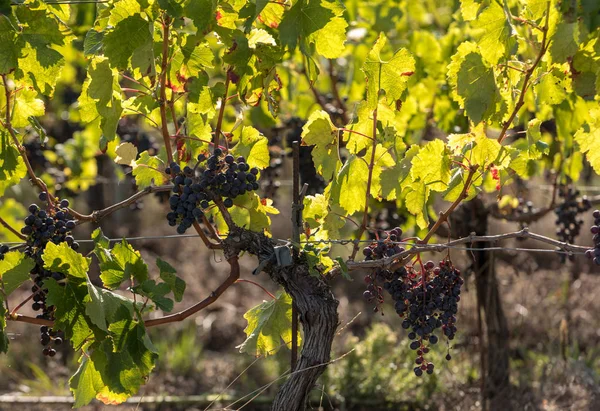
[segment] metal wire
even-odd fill
[[[585,255],[585,252],[575,251],[566,251],[559,249],[550,249],[496,246],[494,247],[469,247],[457,245],[446,245],[442,243],[438,244],[418,244],[414,242],[408,242],[396,241],[395,244],[412,247],[417,246],[424,248],[430,248],[433,250],[440,247],[447,249],[451,249],[467,251],[500,251],[505,250],[544,253],[551,253],[572,255]],[[199,234],[185,234],[181,235],[144,236],[118,238],[107,239],[110,243],[119,242],[123,240],[129,241],[158,240],[162,240],[188,238],[200,238]],[[358,243],[371,243],[378,240],[331,239],[331,240],[300,241],[304,244],[337,244],[344,245]],[[21,246],[27,244],[24,242],[4,242],[2,243],[11,246]],[[94,241],[90,239],[83,239],[79,240],[74,240],[80,243],[93,243]],[[290,243],[289,240],[274,238],[274,240],[283,243]]]

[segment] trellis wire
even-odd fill
[[[435,249],[441,247],[449,249],[468,251],[500,251],[504,250],[511,251],[518,251],[544,253],[552,253],[572,255],[585,255],[584,251],[567,251],[559,249],[551,249],[497,246],[493,247],[470,247],[455,245],[447,245],[442,243],[438,244],[419,244],[412,242],[407,242],[397,241],[392,243],[411,247],[418,246],[424,248],[428,248]],[[130,241],[156,240],[184,238],[200,238],[199,234],[184,234],[182,235],[143,236],[119,238],[112,238],[107,240],[111,243],[119,242],[123,240]],[[302,244],[337,244],[344,245],[358,243],[371,243],[378,240],[330,239],[332,240],[325,240],[301,241]],[[2,243],[11,246],[21,246],[27,244],[24,242],[4,242]],[[93,243],[95,240],[87,239],[75,240],[79,243]],[[289,243],[291,241],[277,238],[276,241],[283,243]]]

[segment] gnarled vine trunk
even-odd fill
[[[338,316],[337,312],[338,302],[334,297],[330,287],[323,277],[310,276],[307,262],[301,259],[292,265],[285,267],[281,267],[269,264],[263,270],[276,282],[282,285],[295,301],[304,333],[304,340],[301,355],[294,371],[280,389],[276,396],[272,406],[273,411],[290,411],[305,410],[309,394],[319,376],[323,373],[330,358],[333,340],[338,323]],[[235,227],[225,241],[224,248],[226,258],[230,258],[242,251],[247,251],[257,256],[261,259],[269,258],[273,253],[274,243],[264,235]]]

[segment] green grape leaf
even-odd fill
[[[170,17],[177,18],[182,17],[184,12],[182,3],[185,1],[175,0],[158,0],[158,5],[159,3],[160,8],[166,11]]]
[[[17,67],[20,50],[17,44],[17,31],[11,22],[8,16],[0,14],[0,74],[8,74]],[[7,1],[8,7],[8,14],[10,14],[10,5]]]
[[[142,283],[132,288],[132,292],[148,298],[155,304],[156,308],[168,312],[173,311],[174,303],[172,299],[165,297],[171,290],[168,284],[164,283],[165,282],[158,283],[154,280],[147,280]]]
[[[366,76],[367,80],[367,101],[369,109],[373,110],[377,107],[380,91],[384,92],[389,103],[393,102],[399,99],[407,86],[408,80],[415,70],[415,60],[407,49],[401,49],[395,52],[387,61],[382,51],[388,40],[382,32],[368,55],[363,65],[362,69]]]
[[[485,64],[480,53],[476,50],[476,46],[472,43],[466,42],[460,45],[456,54],[452,57],[452,61],[448,67],[448,80],[453,89],[453,97],[465,110],[470,120],[477,124],[484,120],[492,115],[499,99],[499,95],[495,81],[493,70]]]
[[[44,101],[38,97],[38,93],[33,88],[26,85],[22,85],[16,95],[14,106],[12,120],[12,125],[16,128],[24,127],[29,125],[29,117],[43,116],[45,112],[45,108]]]
[[[100,392],[106,387],[102,380],[101,374],[96,369],[94,363],[87,354],[82,354],[79,360],[80,365],[75,373],[69,380],[69,386],[74,398],[73,408],[78,408],[89,404],[96,396]]]
[[[430,190],[423,182],[418,181],[411,183],[405,187],[406,194],[405,197],[405,205],[408,211],[416,217],[416,222],[420,229],[425,229],[428,225],[427,202],[429,198]]]
[[[168,87],[178,92],[182,92],[186,91],[186,83],[190,78],[195,77],[202,76],[205,70],[213,67],[214,54],[207,42],[198,44],[198,40],[194,37],[187,37],[185,45],[175,49],[171,58]]]
[[[478,165],[483,168],[487,167],[493,164],[499,169],[503,169],[509,165],[511,159],[508,146],[503,146],[494,138],[489,138],[482,132],[476,135],[474,146],[464,155],[472,165]]]
[[[155,184],[162,184],[165,179],[165,175],[160,170],[164,169],[164,162],[157,156],[150,156],[148,151],[144,151],[139,156],[135,163],[132,173],[135,178],[138,188],[142,189]]]
[[[566,90],[565,86],[570,86],[570,84],[565,84],[568,82],[568,78],[564,78],[563,76],[559,77],[552,71],[544,74],[539,82],[534,85],[534,90],[538,104],[558,105],[566,99],[568,94]]]
[[[123,281],[135,279],[139,283],[148,279],[148,269],[139,252],[132,247],[124,238],[121,242],[116,244],[110,251],[110,255],[107,254],[107,250],[98,242],[96,244],[95,253],[98,257],[100,261],[100,268],[101,272],[100,277],[104,286],[110,289],[117,289]]]
[[[412,160],[411,174],[413,181],[419,180],[428,186],[430,190],[437,191],[442,191],[446,190],[450,179],[450,170],[451,160],[446,151],[446,146],[442,140],[437,139],[426,144]]]
[[[105,33],[103,41],[104,47],[104,54],[109,60],[111,65],[116,68],[124,70],[131,66],[134,70],[144,74],[154,68],[153,63],[154,58],[153,51],[153,24],[145,19],[139,14],[135,14],[127,17],[117,22],[113,29]],[[118,2],[116,8],[119,4],[128,2]]]
[[[4,255],[4,259],[0,261],[0,283],[2,286],[4,296],[8,296],[25,282],[30,279],[30,271],[35,266],[35,262],[24,254],[17,251],[10,251]]]
[[[590,112],[590,120],[585,124],[576,132],[574,137],[579,146],[582,153],[586,154],[586,158],[593,168],[596,173],[600,175],[600,110],[596,108]]]
[[[243,126],[240,133],[234,134],[234,141],[236,144],[230,152],[235,156],[244,156],[248,164],[252,167],[258,167],[259,169],[263,169],[269,166],[270,157],[267,138],[261,134],[258,130],[250,126]]]
[[[520,139],[513,143],[513,147],[517,150],[517,154],[511,161],[509,167],[517,173],[522,178],[527,179],[534,175],[539,168],[539,161],[543,155],[549,153],[549,145],[543,141],[540,130],[541,119],[534,119],[528,122],[526,139]]]
[[[157,257],[156,264],[159,269],[160,273],[160,277],[165,283],[169,285],[170,289],[173,293],[175,301],[181,302],[186,288],[186,282],[182,279],[176,275],[176,271],[170,264],[163,260]]]
[[[47,289],[46,304],[55,306],[54,316],[55,320],[54,328],[64,331],[66,339],[69,339],[74,349],[78,351],[88,340],[93,339],[94,335],[93,323],[85,316],[86,308],[84,303],[85,299],[89,298],[86,282],[73,282],[69,281],[64,284],[59,284],[53,279],[46,279],[44,285]]]
[[[247,320],[248,324],[244,331],[247,336],[246,340],[238,347],[242,353],[247,353],[254,356],[266,356],[274,354],[282,344],[282,341],[289,346],[291,346],[292,333],[291,330],[291,321],[292,299],[287,293],[280,291],[276,296],[275,300],[266,301],[254,307],[244,314],[244,318]],[[301,337],[299,332],[298,337],[299,346],[301,342]]]
[[[411,176],[412,161],[419,152],[421,147],[415,144],[408,149],[405,154],[404,157],[393,166],[382,171],[381,176],[381,196],[388,200],[393,200],[400,197],[402,191],[402,187],[412,182],[412,178],[407,178]]]
[[[19,22],[21,30],[17,39],[17,47],[19,51],[18,69],[16,79],[28,79],[41,94],[48,96],[53,94],[55,84],[60,77],[65,63],[65,59],[59,50],[70,44],[74,37],[68,27],[63,23],[63,19],[52,11],[52,6],[37,1],[29,4],[25,7],[21,6],[15,8],[15,15]]]
[[[315,229],[319,227],[323,224],[325,218],[328,214],[328,198],[322,194],[317,194],[313,196],[305,196],[303,202],[304,207],[303,210],[303,220],[311,229]]]
[[[10,144],[10,137],[8,133],[5,129],[0,129],[0,195],[3,195],[5,190],[9,187],[18,183],[25,175],[27,171],[25,164],[17,149]]]
[[[86,304],[85,309],[85,313],[89,319],[95,326],[108,333],[109,326],[114,322],[133,318],[134,310],[132,301],[111,291],[94,286],[88,278],[87,280],[87,286],[90,299]]]
[[[312,113],[303,127],[301,136],[303,145],[312,145],[316,146],[312,150],[312,156],[315,166],[317,172],[322,175],[325,180],[330,180],[339,168],[340,163],[338,155],[338,134],[337,129],[332,123],[328,114],[323,109]]]
[[[542,141],[542,136],[540,130],[541,120],[537,119],[533,119],[528,122],[527,133],[526,132],[527,140],[527,150],[528,158],[532,160],[538,160],[545,154],[549,154],[549,146],[546,142]]]
[[[90,56],[101,55],[103,46],[104,32],[97,31],[92,28],[86,34],[83,47],[85,56]]]
[[[184,12],[185,16],[191,19],[198,32],[206,32],[211,24],[211,23],[216,22],[215,15],[217,1],[211,0],[187,0],[184,7],[185,11]]]
[[[457,200],[462,192],[463,191],[467,176],[467,171],[461,167],[457,167],[452,171],[452,175],[446,191],[442,194],[445,201],[453,202]],[[462,201],[469,201],[477,195],[478,191],[476,186],[481,184],[481,175],[472,180],[467,193],[467,197]]]
[[[364,209],[365,200],[367,189],[367,183],[369,171],[368,166],[365,162],[365,160],[351,154],[339,171],[332,184],[330,202],[338,204],[350,215],[356,212]]]
[[[555,26],[551,25],[548,35],[549,42],[548,53],[553,63],[565,63],[573,57],[579,48],[579,42],[580,30],[577,22],[571,23],[564,21],[559,21]]]
[[[501,59],[507,55],[510,48],[514,42],[513,29],[510,23],[510,19],[502,6],[497,3],[492,1],[488,7],[480,13],[478,17],[473,21],[472,26],[475,30],[474,37],[478,39],[478,44],[481,54],[486,61],[493,65],[497,64]]]
[[[336,58],[343,54],[346,37],[345,30],[348,24],[343,17],[344,9],[342,3],[336,0],[298,0],[290,9],[285,12],[279,27],[280,43],[293,51],[300,41],[300,50],[307,55],[313,54],[308,52],[313,44],[318,54],[326,58]]]
[[[105,404],[118,405],[137,392],[154,367],[157,357],[156,351],[149,338],[143,325],[133,320],[124,320],[110,325],[114,343],[108,340],[92,345],[93,352],[82,355],[79,368],[69,382],[70,388],[75,398],[75,406],[82,406],[88,404],[94,397]]]
[[[81,279],[86,279],[91,259],[87,258],[73,250],[65,241],[57,245],[51,242],[48,242],[44,250],[42,258],[44,262],[44,268],[53,271],[65,274],[68,278]]]
[[[83,84],[81,95],[78,100],[79,104],[79,111],[82,122],[91,123],[100,117],[100,126],[104,138],[109,141],[113,140],[116,134],[117,125],[123,110],[122,106],[121,89],[118,80],[118,76],[115,70],[110,68],[108,59],[101,57],[93,57],[89,66],[87,78]]]
[[[470,21],[475,19],[480,9],[484,4],[488,0],[460,0],[460,8],[462,16],[465,21]]]
[[[278,210],[272,206],[272,200],[268,199],[260,199],[256,193],[252,192],[239,196],[234,199],[234,207],[230,209],[230,213],[235,224],[241,227],[244,227],[252,231],[261,232],[268,236],[271,225],[271,220],[268,214],[279,214]],[[224,232],[228,231],[219,213],[216,216],[219,222],[219,231]]]

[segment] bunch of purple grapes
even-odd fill
[[[594,248],[587,250],[585,254],[588,258],[593,260],[596,265],[600,265],[600,210],[594,210],[593,214],[594,220],[594,224],[589,231],[593,234]]]
[[[383,233],[384,238],[371,243],[362,250],[366,260],[377,260],[392,256],[402,252],[405,250],[401,245],[402,228],[397,227],[389,231]],[[364,278],[367,284],[367,288],[363,295],[368,302],[376,301],[375,311],[379,311],[379,305],[384,302],[382,285],[391,279],[391,272],[383,269],[378,269],[373,271]]]
[[[54,279],[59,285],[64,286],[66,275],[44,268],[43,256],[46,245],[50,242],[57,244],[65,242],[74,250],[78,249],[79,245],[72,236],[71,231],[76,226],[76,222],[68,211],[69,201],[64,199],[55,201],[43,209],[36,204],[30,204],[29,209],[30,214],[24,220],[25,226],[21,229],[21,233],[27,236],[25,254],[33,259],[35,264],[30,273],[34,282],[32,287],[33,299],[32,310],[42,312],[35,317],[39,319],[54,320],[54,306],[47,305],[46,300],[47,288],[44,282],[49,279]],[[60,332],[43,325],[40,329],[41,335],[40,343],[44,346],[43,355],[52,357],[56,355],[56,350],[48,345],[52,342],[56,345],[60,345],[63,341]],[[48,194],[44,192],[39,195],[40,201],[48,202]]]
[[[450,340],[454,339],[457,330],[456,325],[456,316],[460,299],[461,288],[464,282],[458,269],[457,270],[448,259],[440,262],[437,268],[431,260],[424,264],[421,271],[416,271],[412,268],[403,267],[394,272],[393,279],[384,285],[385,290],[390,294],[395,303],[395,309],[399,316],[403,318],[402,327],[410,331],[408,336],[411,341],[410,348],[417,352],[416,365],[414,369],[415,375],[420,376],[425,372],[432,375],[434,368],[434,364],[425,360],[425,355],[429,350],[431,345],[435,345],[439,340],[438,336],[434,333],[438,328]],[[450,360],[450,353],[445,359]]]
[[[259,190],[258,179],[259,170],[255,167],[251,168],[244,157],[240,156],[236,159],[230,154],[225,154],[218,147],[208,159],[204,154],[199,154],[197,164],[193,169],[187,165],[182,169],[178,164],[173,163],[164,171],[170,176],[173,183],[173,193],[169,200],[171,211],[166,215],[170,226],[177,226],[177,232],[182,235],[193,225],[194,221],[200,221],[211,204],[216,199],[222,201],[224,206],[228,208],[233,207],[233,199],[248,192]]]
[[[563,186],[559,191],[559,197],[563,200],[561,204],[556,207],[554,211],[557,217],[555,222],[557,226],[556,234],[560,241],[572,244],[580,232],[583,221],[578,215],[585,212],[592,208],[589,199],[585,196],[579,199],[580,191],[568,186]],[[567,254],[561,254],[561,262],[565,262],[567,258]],[[575,256],[569,253],[568,257],[570,261],[573,261]]]

